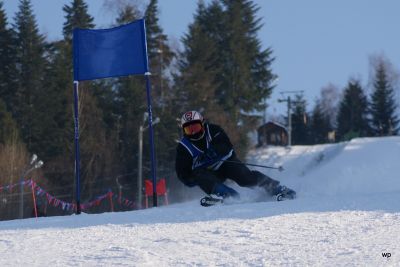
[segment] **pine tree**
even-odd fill
[[[399,119],[396,114],[396,105],[394,97],[394,90],[389,81],[386,68],[382,61],[376,68],[376,71],[374,85],[374,90],[371,97],[371,103],[372,125],[373,131],[375,136],[396,135],[398,132]]]
[[[79,98],[80,138],[82,193],[82,198],[89,199],[97,194],[103,193],[104,188],[115,184],[115,179],[110,179],[114,174],[120,170],[120,165],[117,150],[118,142],[116,130],[112,129],[117,121],[117,117],[114,112],[115,91],[117,87],[113,83],[116,79],[102,80],[82,82],[79,83]],[[94,27],[93,19],[88,13],[88,7],[84,0],[73,0],[69,6],[65,5],[63,9],[66,19],[63,30],[65,46],[64,54],[71,54],[68,58],[72,59],[71,41],[73,28],[78,28],[89,29]],[[72,100],[72,89],[70,84],[68,93],[71,97],[68,99]],[[65,130],[72,136],[73,123],[71,128]],[[67,64],[72,67],[71,60]],[[71,146],[74,144],[70,141]]]
[[[168,39],[159,23],[158,0],[151,0],[145,11],[146,31],[148,53],[150,69],[152,74],[151,78],[153,107],[153,116],[157,117],[161,120],[154,128],[154,134],[155,150],[157,165],[158,175],[165,176],[175,172],[170,163],[170,159],[174,157],[175,150],[170,148],[175,148],[175,141],[177,137],[175,115],[174,113],[175,109],[171,104],[172,100],[175,96],[170,87],[170,80],[166,74],[175,55],[168,43]]]
[[[53,61],[54,86],[54,90],[64,97],[61,108],[62,110],[59,116],[64,123],[60,126],[63,130],[62,142],[68,146],[68,151],[73,151],[73,143],[71,137],[73,134],[73,130],[74,125],[73,120],[73,111],[72,107],[73,103],[73,91],[71,81],[73,80],[72,71],[73,67],[72,62],[72,36],[74,28],[78,28],[89,29],[94,27],[93,18],[88,12],[88,6],[84,0],[71,0],[70,4],[62,6],[65,14],[65,21],[63,25],[63,30],[64,40],[55,43],[55,56]],[[82,84],[86,86],[91,82],[87,82]],[[89,86],[86,90],[90,90]]]
[[[306,109],[307,104],[305,99],[304,99],[303,95],[296,95],[295,100],[291,103],[293,103],[293,113],[291,114],[292,118],[292,145],[305,145],[310,143],[308,116]]]
[[[17,128],[17,126],[15,122],[12,117],[12,115],[9,111],[8,113],[6,105],[0,98],[0,126],[1,124],[0,131],[0,143],[3,144],[8,143],[6,142],[13,138],[12,137],[14,133]]]
[[[330,119],[324,111],[322,107],[321,103],[318,99],[312,112],[312,113],[310,129],[310,133],[311,141],[312,144],[319,144],[326,143],[328,140],[328,134],[332,129],[332,127],[330,123]]]
[[[177,89],[175,101],[176,111],[174,116],[179,116],[188,110],[197,110],[203,113],[203,116],[214,123],[221,124],[230,135],[231,140],[235,143],[239,142],[241,137],[235,121],[229,119],[229,112],[223,110],[222,106],[218,102],[216,96],[218,88],[218,76],[221,72],[218,51],[218,45],[212,35],[215,32],[209,32],[205,24],[213,20],[215,14],[223,11],[219,4],[214,2],[212,6],[206,8],[203,1],[199,1],[194,21],[189,27],[188,32],[182,40],[184,46],[184,50],[179,56],[178,68],[181,75],[175,78],[175,86]]]
[[[345,87],[344,95],[340,103],[337,121],[337,131],[338,139],[344,140],[348,140],[355,137],[364,137],[369,135],[370,131],[368,120],[368,103],[367,98],[364,93],[359,81],[354,80],[349,82],[346,88]]]
[[[120,10],[118,16],[116,20],[116,25],[120,25],[129,23],[140,18],[141,18],[140,12],[135,5],[126,5],[125,7]]]
[[[110,83],[112,87],[112,103],[110,103],[113,115],[113,126],[115,130],[116,138],[118,149],[119,169],[119,173],[130,173],[131,175],[124,176],[125,182],[132,184],[130,195],[136,189],[137,175],[136,176],[138,157],[138,138],[139,127],[145,123],[143,117],[146,110],[146,95],[145,82],[143,76],[130,76],[128,77],[122,77],[114,79],[110,79]],[[120,11],[116,21],[116,26],[129,23],[140,18],[140,13],[136,6],[131,5],[127,5]],[[146,138],[142,141],[146,142]]]
[[[138,145],[137,136],[139,131],[139,127],[145,123],[143,117],[146,110],[146,91],[143,77],[139,76],[133,77],[125,77],[119,78],[116,87],[116,104],[117,109],[116,112],[118,119],[119,146],[121,157],[121,161],[125,168],[125,172],[129,173],[135,171],[137,164],[137,153],[132,152],[137,151]]]
[[[228,29],[224,37],[226,40],[223,44],[228,46],[219,48],[222,50],[227,50],[224,60],[224,77],[221,81],[218,94],[219,100],[227,110],[229,110],[236,120],[240,119],[239,115],[243,112],[259,111],[265,108],[263,100],[269,97],[272,91],[272,83],[274,76],[269,68],[273,60],[271,56],[272,51],[269,49],[261,50],[261,42],[257,37],[257,33],[262,26],[261,19],[256,17],[259,7],[251,1],[245,0],[222,0],[226,13],[224,23],[227,25]]]
[[[217,49],[215,43],[204,30],[198,21],[205,15],[205,8],[202,2],[200,2],[195,19],[195,22],[189,26],[189,30],[182,40],[183,44],[185,48],[183,52],[180,56],[179,66],[179,70],[182,75],[175,80],[181,90],[178,94],[181,105],[180,114],[189,109],[205,110],[209,112],[216,108],[215,96],[217,88],[217,77],[218,69],[216,69],[217,63],[216,57],[217,53]]]
[[[27,144],[29,150],[33,152],[40,153],[41,147],[39,143],[42,137],[40,131],[45,127],[43,119],[38,112],[40,104],[44,97],[43,88],[45,88],[44,79],[44,74],[46,66],[44,36],[39,33],[35,17],[32,10],[32,6],[30,0],[20,0],[19,9],[14,20],[16,32],[16,59],[18,80],[16,89],[12,99],[12,112],[17,121],[21,131],[23,139]]]
[[[169,48],[167,35],[164,34],[162,29],[159,24],[158,20],[158,0],[151,0],[145,12],[146,31],[147,43],[147,48],[150,65],[150,69],[154,72],[161,73],[163,69],[168,67],[174,55],[170,48]]]
[[[6,104],[0,99],[0,184],[12,184],[18,182],[21,174],[26,169],[28,155],[26,148],[20,137],[17,124],[13,119],[11,113],[7,111]],[[3,205],[1,214],[0,215],[0,219],[8,219],[15,218],[15,205]]]
[[[93,19],[87,12],[87,5],[82,1],[71,1],[70,5],[63,6],[66,20],[63,29],[64,39],[50,44],[48,52],[50,64],[46,72],[47,85],[49,89],[47,93],[49,97],[42,105],[47,105],[48,114],[43,115],[43,117],[50,116],[53,120],[53,124],[46,127],[44,132],[53,140],[46,144],[48,158],[46,162],[46,177],[54,181],[56,186],[62,187],[61,193],[71,193],[72,182],[71,178],[74,174],[74,144],[73,140],[74,132],[73,114],[72,59],[72,28],[94,28]],[[118,160],[115,156],[115,145],[117,141],[110,137],[112,133],[107,132],[105,120],[106,116],[99,106],[99,102],[95,93],[101,90],[97,87],[104,86],[102,82],[81,82],[79,86],[80,116],[81,169],[82,187],[82,198],[88,198],[98,193],[95,189],[110,184],[104,185],[105,177],[111,175],[113,165]]]
[[[262,110],[265,106],[265,99],[269,97],[272,90],[271,83],[274,77],[269,68],[272,61],[270,49],[262,50],[261,43],[257,37],[257,33],[261,26],[260,20],[255,17],[258,7],[249,1],[212,1],[207,7],[203,1],[199,1],[197,13],[195,16],[194,23],[190,26],[188,35],[184,39],[185,50],[182,55],[185,65],[180,64],[182,82],[192,80],[185,85],[184,92],[179,94],[182,98],[186,97],[188,101],[195,101],[207,104],[205,112],[215,112],[216,116],[210,116],[214,122],[221,122],[228,132],[237,136],[231,138],[240,152],[247,144],[247,133],[254,127],[256,117],[251,112]],[[208,86],[207,90],[198,91],[199,86]],[[201,108],[202,104],[196,107]],[[192,105],[193,109],[197,105]]]
[[[11,107],[12,93],[15,89],[15,82],[16,78],[15,75],[16,71],[15,66],[15,50],[13,45],[14,41],[13,37],[12,30],[8,29],[8,25],[7,18],[5,12],[3,8],[3,2],[0,2],[0,63],[1,61],[0,70],[0,99],[3,99],[8,104],[8,108],[10,111]]]
[[[64,23],[63,30],[64,38],[68,40],[72,40],[73,28],[83,28],[87,29],[92,28],[95,26],[93,22],[94,19],[88,13],[88,6],[84,0],[70,0],[72,1],[69,6],[64,4],[63,10],[66,14],[65,17],[66,21]]]

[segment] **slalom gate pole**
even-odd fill
[[[282,171],[284,170],[282,166],[276,167],[274,167],[262,165],[247,163],[234,161],[228,160],[220,160],[220,161],[229,163],[233,163],[245,165],[250,166],[260,167],[264,168],[277,170]]]
[[[74,81],[74,122],[75,128],[74,126],[75,146],[75,174],[76,182],[75,180],[76,186],[76,214],[80,214],[81,212],[80,195],[80,155],[79,134],[79,116],[78,111],[79,113],[78,102],[78,91],[79,83],[78,81]]]
[[[154,142],[153,123],[152,115],[151,96],[151,92],[150,77],[149,79],[150,74],[148,71],[145,75],[146,81],[147,97],[148,109],[149,135],[149,139],[151,151],[150,150],[151,162],[152,179],[153,183],[153,207],[157,207],[158,203],[157,202],[158,198],[157,197],[156,186],[157,182],[156,173],[156,169],[155,148]]]
[[[150,150],[151,164],[151,169],[153,185],[153,207],[157,207],[157,201],[158,199],[156,189],[157,180],[156,175],[156,165],[155,150],[154,139],[153,124],[152,113],[151,94],[151,90],[150,77],[151,74],[149,70],[148,60],[147,47],[147,42],[145,20],[143,20],[143,27],[142,36],[145,41],[143,48],[144,48],[145,54],[144,61],[145,59],[145,72],[144,74],[146,82],[147,101],[148,109],[148,113],[149,135]]]

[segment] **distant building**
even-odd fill
[[[335,131],[332,131],[328,132],[328,140],[330,143],[334,143],[336,140],[336,133]]]
[[[287,146],[288,144],[288,132],[285,126],[282,125],[278,123],[272,122],[267,122],[259,127],[257,130],[258,134],[258,146],[269,145],[283,146]]]

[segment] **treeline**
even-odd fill
[[[261,123],[262,114],[273,89],[273,83],[276,79],[271,67],[274,58],[271,49],[262,49],[260,40],[257,35],[262,23],[257,14],[259,7],[250,0],[215,0],[207,4],[200,0],[193,19],[181,41],[182,49],[172,46],[158,21],[158,0],[151,0],[144,9],[134,5],[116,6],[120,2],[108,1],[118,9],[112,28],[144,17],[146,22],[148,52],[152,84],[153,116],[159,118],[160,122],[154,126],[157,169],[157,176],[166,178],[172,200],[183,197],[183,188],[175,177],[174,164],[176,141],[180,139],[179,117],[187,110],[199,110],[211,121],[223,125],[239,153],[243,155],[249,146],[247,135]],[[50,42],[39,30],[30,0],[19,0],[19,7],[10,24],[1,0],[0,1],[0,185],[16,183],[29,167],[29,161],[32,154],[36,153],[45,164],[42,168],[28,174],[51,194],[67,201],[73,201],[75,195],[72,49],[72,32],[74,28],[96,28],[93,17],[88,13],[88,7],[84,0],[72,0],[63,7],[65,21],[62,30],[62,39]],[[142,76],[132,76],[80,83],[79,100],[80,126],[82,203],[104,193],[109,188],[122,189],[124,197],[136,201],[137,194],[139,127],[147,125],[146,113],[147,109],[145,82]],[[360,80],[350,79],[342,95],[334,85],[323,88],[320,96],[311,111],[307,110],[307,103],[301,95],[294,97],[292,113],[293,144],[312,144],[329,142],[328,133],[336,132],[335,141],[348,140],[354,137],[394,135],[398,134],[399,126],[394,97],[394,85],[387,62],[379,59],[375,65],[371,92],[367,96]],[[143,177],[150,178],[150,156],[146,129],[144,134]]]
[[[399,132],[399,119],[398,117],[399,107],[396,101],[395,87],[397,82],[395,71],[389,61],[382,56],[378,56],[371,61],[372,73],[369,89],[370,93],[367,95],[367,87],[362,85],[362,82],[358,79],[351,78],[344,89],[340,90],[332,85],[322,88],[320,97],[316,99],[315,104],[310,112],[307,109],[307,103],[302,94],[297,94],[293,100],[292,119],[292,144],[297,145],[302,145],[319,144],[338,141],[346,141],[356,137],[365,137],[397,135]]]
[[[154,126],[157,168],[157,177],[166,177],[172,197],[180,197],[180,186],[174,178],[174,162],[176,141],[180,139],[181,132],[178,120],[184,111],[195,109],[203,112],[206,118],[224,125],[241,154],[247,149],[247,133],[255,128],[259,119],[257,112],[263,110],[273,88],[272,83],[275,77],[271,70],[272,54],[271,49],[262,49],[257,34],[262,25],[257,15],[258,7],[249,0],[216,0],[207,5],[200,0],[192,23],[182,40],[183,48],[179,50],[171,46],[158,21],[158,0],[150,0],[144,11],[134,5],[121,6],[111,28],[144,17],[146,22],[148,52],[152,82],[153,115],[160,118],[160,123]],[[39,32],[31,0],[19,0],[19,7],[14,17],[13,24],[9,23],[1,1],[0,8],[0,185],[18,181],[29,164],[30,155],[36,153],[45,165],[31,174],[51,193],[70,201],[74,198],[74,147],[72,51],[72,32],[74,28],[96,28],[93,18],[88,12],[88,7],[84,0],[72,0],[63,7],[65,21],[62,28],[63,39],[52,42]],[[100,80],[80,83],[79,100],[80,122],[82,201],[88,200],[119,183],[126,198],[137,200],[138,136],[139,126],[147,124],[145,113],[147,109],[144,77],[136,76]],[[150,158],[146,131],[144,135],[143,177],[150,177]]]

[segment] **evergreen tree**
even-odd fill
[[[375,136],[396,135],[398,132],[399,119],[396,114],[396,106],[394,96],[394,92],[393,88],[390,83],[385,66],[382,61],[377,65],[374,84],[374,90],[371,97],[371,103],[372,125],[373,131]]]
[[[41,116],[39,110],[41,102],[45,96],[43,89],[45,88],[44,79],[44,74],[46,66],[44,36],[39,33],[35,17],[32,11],[31,1],[27,0],[20,0],[19,9],[14,20],[16,32],[16,59],[18,79],[17,86],[12,99],[12,112],[17,121],[22,133],[23,140],[27,143],[28,149],[33,152],[40,153],[42,148],[39,143],[42,138],[41,131],[45,126],[45,121]]]
[[[216,20],[218,14],[222,15],[222,8],[219,3],[215,2],[207,8],[203,1],[199,1],[194,21],[189,27],[188,33],[183,37],[184,50],[180,55],[178,66],[181,75],[175,78],[175,84],[178,89],[176,95],[176,114],[182,115],[186,110],[198,110],[202,112],[205,117],[209,119],[214,123],[221,124],[230,135],[231,140],[235,143],[239,142],[241,137],[236,121],[230,118],[230,113],[224,110],[216,98],[218,87],[218,76],[222,74],[221,67],[222,67],[219,54],[219,46],[216,41],[217,33],[208,29],[208,23]]]
[[[79,97],[80,117],[81,172],[82,184],[82,196],[86,199],[91,199],[100,193],[104,193],[104,189],[115,183],[115,179],[105,179],[108,177],[113,178],[114,172],[117,168],[115,165],[118,161],[116,158],[116,141],[107,135],[107,129],[104,120],[104,116],[98,101],[94,95],[90,85],[83,83],[80,87]]]
[[[128,183],[132,184],[130,195],[136,188],[137,178],[138,146],[138,138],[139,127],[145,123],[143,117],[146,110],[146,94],[144,76],[130,76],[128,77],[122,77],[110,80],[112,91],[112,104],[111,102],[113,117],[113,126],[115,131],[118,149],[119,169],[119,173],[130,174],[122,176],[125,180],[124,184]],[[127,5],[120,11],[116,21],[116,26],[129,23],[140,18],[140,13],[136,6],[131,5]],[[147,138],[144,138],[145,143]],[[148,151],[144,150],[145,154]]]
[[[116,87],[117,91],[116,104],[117,109],[116,112],[118,120],[119,146],[121,162],[123,165],[126,173],[130,173],[136,170],[137,160],[138,143],[137,138],[140,126],[145,124],[144,115],[147,109],[146,100],[144,78],[140,76],[136,76],[134,77],[125,77],[119,78]]]
[[[70,5],[64,5],[63,10],[66,14],[65,17],[66,21],[64,23],[63,30],[64,38],[71,41],[74,28],[86,28],[84,29],[92,28],[95,26],[93,22],[93,18],[88,13],[88,6],[84,0],[71,0]]]
[[[140,12],[135,5],[126,5],[125,7],[120,10],[118,16],[116,20],[116,24],[119,25],[126,24],[138,19],[142,17],[140,14]]]
[[[88,14],[88,7],[86,3],[82,0],[71,0],[70,5],[64,5],[63,10],[65,13],[65,21],[63,27],[64,40],[56,43],[57,52],[57,60],[63,60],[63,62],[59,62],[64,69],[69,73],[68,77],[64,76],[60,77],[60,78],[64,77],[69,80],[69,85],[72,78],[72,39],[73,29],[76,28],[89,29],[94,27],[93,21],[93,17]],[[65,88],[65,84],[63,87]]]
[[[146,31],[147,43],[147,48],[150,65],[150,68],[154,74],[155,73],[162,74],[162,70],[168,67],[174,55],[169,47],[168,42],[168,37],[164,34],[162,29],[159,24],[158,20],[158,0],[151,0],[145,12]]]
[[[174,95],[170,87],[170,81],[167,75],[171,62],[175,55],[170,47],[168,43],[168,39],[159,23],[158,0],[151,0],[145,11],[146,31],[148,53],[150,68],[152,74],[151,78],[153,107],[153,113],[154,117],[159,117],[160,121],[154,128],[154,134],[155,150],[157,165],[158,175],[165,176],[175,172],[170,163],[170,159],[174,157],[175,149],[175,141],[177,137],[175,116],[174,112],[175,108],[171,105]]]
[[[218,40],[222,40],[219,36],[220,32],[215,28],[225,26],[221,21],[223,13],[221,5],[215,1],[208,7],[205,6],[204,1],[199,1],[193,22],[189,25],[188,30],[182,39],[184,49],[177,55],[177,63],[178,73],[174,77],[174,86],[169,90],[175,95],[171,104],[169,124],[171,128],[169,134],[171,140],[179,140],[182,135],[182,129],[178,127],[181,115],[188,110],[199,110],[208,121],[222,125],[229,134],[230,140],[236,144],[240,139],[239,131],[234,120],[230,120],[228,112],[224,111],[222,107],[218,102],[216,96],[216,92],[218,88],[218,76],[222,75],[219,48]],[[179,196],[181,185],[176,183],[172,185],[175,190],[174,194]],[[170,144],[169,153],[175,153],[176,144]],[[174,179],[170,183],[179,179]]]
[[[3,144],[7,143],[7,141],[11,140],[15,131],[17,128],[17,126],[15,122],[12,117],[11,113],[7,111],[7,108],[5,103],[0,98],[0,126],[1,124],[0,131],[0,143]]]
[[[147,47],[149,62],[149,67],[152,74],[151,78],[152,86],[155,97],[155,104],[158,106],[165,106],[168,96],[168,80],[164,74],[168,69],[174,56],[175,56],[168,43],[168,37],[163,33],[163,29],[159,24],[158,0],[151,0],[145,11],[144,18],[145,18],[146,26]]]
[[[337,121],[337,133],[338,139],[344,140],[348,140],[354,137],[363,137],[367,136],[370,132],[368,121],[368,103],[367,98],[364,93],[359,81],[353,80],[355,81],[350,81],[345,89],[343,97],[340,104]]]
[[[180,64],[182,86],[187,79],[185,87],[177,86],[186,90],[179,95],[185,97],[190,101],[202,102],[207,104],[205,112],[215,112],[216,116],[209,116],[215,122],[222,121],[224,126],[229,133],[237,136],[232,138],[239,151],[247,146],[247,134],[255,125],[255,117],[249,112],[260,111],[265,107],[265,99],[269,97],[272,89],[273,74],[269,68],[272,61],[270,49],[262,50],[261,43],[257,37],[257,33],[261,26],[260,19],[255,18],[258,8],[251,1],[212,1],[207,7],[203,1],[199,1],[197,13],[195,16],[194,23],[190,26],[188,35],[184,39],[185,50],[182,55],[184,64]],[[207,86],[208,90],[198,91],[198,86]],[[197,105],[192,105],[193,109]]]
[[[72,60],[72,31],[74,27],[85,28],[90,28],[94,27],[93,19],[87,12],[87,5],[82,1],[71,1],[71,4],[63,7],[66,19],[63,30],[64,40],[57,41],[48,45],[47,55],[50,63],[46,71],[46,77],[47,99],[40,104],[48,112],[40,118],[50,118],[52,122],[43,131],[51,140],[45,144],[46,151],[46,177],[55,182],[55,186],[63,188],[60,194],[71,193],[72,183],[71,179],[74,175],[74,145],[73,141],[74,131],[73,113]],[[104,86],[103,83],[81,82],[79,91],[81,158],[82,198],[86,199],[96,194],[96,185],[99,190],[110,185],[104,185],[105,177],[111,175],[113,165],[118,160],[114,155],[116,142],[106,130],[105,116],[94,93],[100,91],[99,86]]]
[[[226,14],[223,18],[228,28],[225,37],[226,41],[221,43],[227,47],[220,47],[220,50],[227,50],[224,60],[224,78],[220,82],[220,86],[218,91],[219,101],[223,104],[224,108],[230,111],[231,115],[238,121],[242,112],[260,111],[265,108],[263,100],[269,97],[272,91],[272,83],[274,76],[269,68],[273,60],[271,56],[272,51],[269,49],[261,50],[261,42],[257,37],[257,33],[262,26],[261,19],[256,17],[259,7],[251,1],[247,0],[222,0]]]
[[[45,153],[39,156],[45,161],[44,175],[48,180],[54,182],[53,186],[60,189],[55,194],[71,194],[72,198],[73,186],[71,177],[74,177],[74,145],[73,141],[74,134],[73,111],[73,93],[72,58],[71,45],[68,41],[60,40],[52,43],[48,44],[47,54],[49,63],[45,75],[46,85],[45,89],[46,99],[43,99],[41,106],[45,113],[41,116],[45,118],[50,118],[52,123],[47,125],[43,130],[45,137],[45,146],[44,144]]]
[[[114,113],[115,85],[112,83],[117,79],[111,79],[107,80],[79,82],[79,103],[81,158],[82,197],[87,199],[104,192],[104,188],[114,185],[115,181],[113,175],[120,170],[120,165],[117,151],[118,141],[116,137],[116,131],[112,127],[115,125],[117,116]],[[86,29],[94,27],[93,19],[88,13],[88,7],[84,0],[73,0],[69,6],[65,5],[63,9],[66,19],[63,30],[64,36],[64,54],[69,55],[66,59],[72,59],[71,39],[73,28],[82,28]],[[68,88],[69,99],[72,101],[72,87],[70,82]],[[70,124],[70,127],[66,130],[72,138],[73,124]],[[72,62],[68,60],[68,66],[72,67]],[[72,102],[70,102],[70,110],[71,112]],[[74,145],[70,140],[70,146]]]
[[[13,119],[11,113],[7,111],[6,104],[0,99],[0,184],[10,184],[18,182],[21,174],[26,169],[28,155],[26,148],[20,137],[17,124]],[[0,215],[0,219],[7,219],[16,218],[15,205],[3,205],[1,214]]]
[[[303,95],[296,95],[295,100],[291,103],[293,103],[293,113],[291,114],[292,118],[292,145],[305,145],[310,143],[310,139],[308,123],[308,115],[306,109],[307,104],[305,99],[304,99]]]
[[[317,101],[314,108],[312,112],[312,115],[310,129],[311,143],[314,144],[319,144],[326,143],[328,140],[328,134],[332,129],[332,127],[330,123],[330,119],[324,111],[322,107],[321,103],[318,99]]]
[[[180,56],[179,69],[181,76],[177,77],[175,81],[180,89],[178,95],[181,106],[179,113],[183,113],[187,109],[205,110],[209,112],[216,108],[217,104],[215,100],[215,96],[217,88],[217,75],[219,70],[217,68],[217,49],[215,43],[204,30],[199,21],[206,13],[204,4],[200,1],[195,18],[195,22],[189,26],[189,30],[182,40],[183,44],[185,48],[183,52]]]
[[[15,81],[16,79],[15,74],[16,71],[15,66],[15,50],[13,44],[14,41],[13,38],[12,30],[8,29],[7,17],[3,8],[3,3],[4,2],[0,1],[0,63],[1,61],[0,70],[0,99],[3,99],[8,104],[8,108],[10,111],[11,107],[12,93],[15,89]]]
[[[73,151],[73,142],[71,142],[73,134],[73,129],[74,125],[73,120],[73,90],[71,82],[73,80],[72,71],[73,67],[72,62],[72,36],[74,28],[78,28],[89,29],[94,27],[93,18],[88,12],[88,6],[84,0],[71,0],[70,4],[62,6],[65,14],[65,21],[63,25],[63,30],[64,40],[55,43],[55,56],[53,61],[54,77],[54,90],[59,92],[59,95],[63,96],[64,100],[61,107],[64,110],[60,114],[61,119],[64,123],[60,126],[63,130],[63,138],[62,136],[63,143],[67,144],[69,151]],[[81,83],[87,88],[86,90],[90,90],[89,86],[90,82]]]

